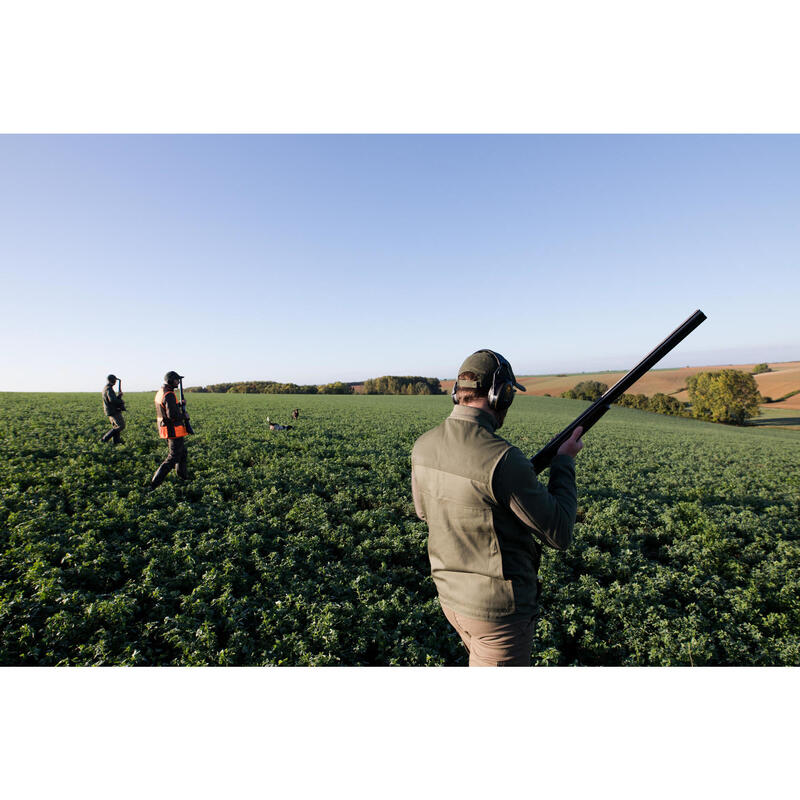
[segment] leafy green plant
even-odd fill
[[[170,478],[152,495],[145,488],[165,449],[154,428],[152,394],[129,394],[125,444],[112,448],[96,441],[107,425],[95,394],[0,394],[0,645],[0,663],[7,665],[108,664],[149,665],[426,665],[466,663],[462,648],[440,611],[429,572],[426,525],[415,517],[410,494],[410,449],[416,437],[446,417],[452,407],[448,397],[281,395],[198,393],[189,400],[197,434],[188,440],[190,483],[181,485]],[[800,482],[796,481],[798,431],[712,425],[688,418],[646,415],[615,406],[592,430],[578,459],[579,517],[572,546],[564,553],[545,550],[541,573],[543,592],[532,661],[540,665],[800,665]],[[517,396],[500,433],[532,454],[586,406],[581,401]],[[265,416],[287,419],[295,406],[302,411],[291,432],[270,433]]]

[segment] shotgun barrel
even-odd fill
[[[118,387],[119,409],[122,410],[126,410],[125,402],[122,399],[122,383],[120,377],[118,380]]]
[[[558,449],[572,434],[577,427],[582,426],[584,434],[608,411],[611,405],[637,381],[704,321],[708,318],[701,310],[697,310],[649,353],[632,369],[608,390],[585,411],[551,440],[531,459],[535,472],[539,474],[549,466]]]
[[[186,404],[184,396],[182,381],[180,377],[179,382],[180,404],[183,412],[184,418],[184,423],[186,430],[189,434],[194,434],[194,431],[190,422],[189,417],[186,411]]]

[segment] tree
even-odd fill
[[[725,369],[718,372],[701,372],[689,377],[687,382],[689,394],[692,405],[692,413],[696,418],[731,424],[743,425],[747,418],[757,416],[759,412],[759,404],[763,401],[753,376],[739,370]]]
[[[354,390],[353,386],[340,381],[336,381],[328,384],[319,386],[317,391],[321,394],[353,394]]]
[[[644,410],[648,410],[648,400],[647,396],[641,393],[637,394],[625,393],[620,396],[616,403],[621,406]]]
[[[762,362],[754,366],[751,374],[755,375],[763,373],[772,372],[772,370],[766,362]]]
[[[383,376],[376,378],[364,380],[362,392],[365,394],[439,395],[443,393],[439,379],[435,378],[416,376]]]
[[[675,398],[663,393],[655,393],[649,400],[647,404],[647,410],[657,413],[679,416],[683,414],[683,404]]]
[[[597,400],[608,388],[607,384],[597,381],[584,381],[579,383],[570,390],[565,391],[561,395],[562,398],[575,399],[579,399],[591,401]]]

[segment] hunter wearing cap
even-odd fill
[[[121,437],[121,433],[126,424],[121,413],[125,408],[122,391],[116,394],[114,387],[118,379],[114,374],[107,375],[107,383],[102,392],[103,406],[104,412],[110,421],[112,426],[101,438],[102,443],[111,441],[114,445],[122,443]]]
[[[164,384],[155,396],[157,422],[160,437],[168,440],[168,452],[167,457],[153,475],[150,486],[151,491],[160,485],[173,467],[180,480],[187,480],[187,452],[184,438],[191,432],[188,416],[183,405],[176,400],[175,391],[183,377],[173,370],[164,375]]]
[[[552,459],[548,487],[539,482],[529,459],[517,448],[496,434],[504,421],[517,389],[523,391],[507,359],[492,350],[480,350],[468,357],[461,367],[451,395],[456,406],[446,420],[417,439],[412,450],[412,492],[417,515],[429,524],[428,550],[432,574],[444,615],[458,633],[469,654],[469,666],[530,666],[538,592],[538,572],[543,544],[563,551],[570,544],[577,508],[574,458],[583,446],[580,427]]]

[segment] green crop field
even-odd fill
[[[98,394],[0,394],[0,663],[6,665],[395,665],[464,664],[467,658],[439,610],[428,569],[425,525],[415,518],[410,493],[410,449],[415,438],[450,413],[448,397],[188,395],[196,435],[188,440],[190,483],[180,486],[173,475],[152,495],[144,489],[167,448],[156,436],[152,394],[126,394],[128,426],[117,449],[97,441],[107,426]],[[543,597],[532,661],[538,665],[800,665],[800,431],[755,427],[735,428],[614,407],[589,435],[577,462],[579,511],[573,546],[565,553],[547,551],[542,567]],[[587,405],[579,401],[525,397],[516,400],[501,434],[531,454]],[[285,423],[295,405],[302,413],[294,431],[269,432],[265,416]]]

